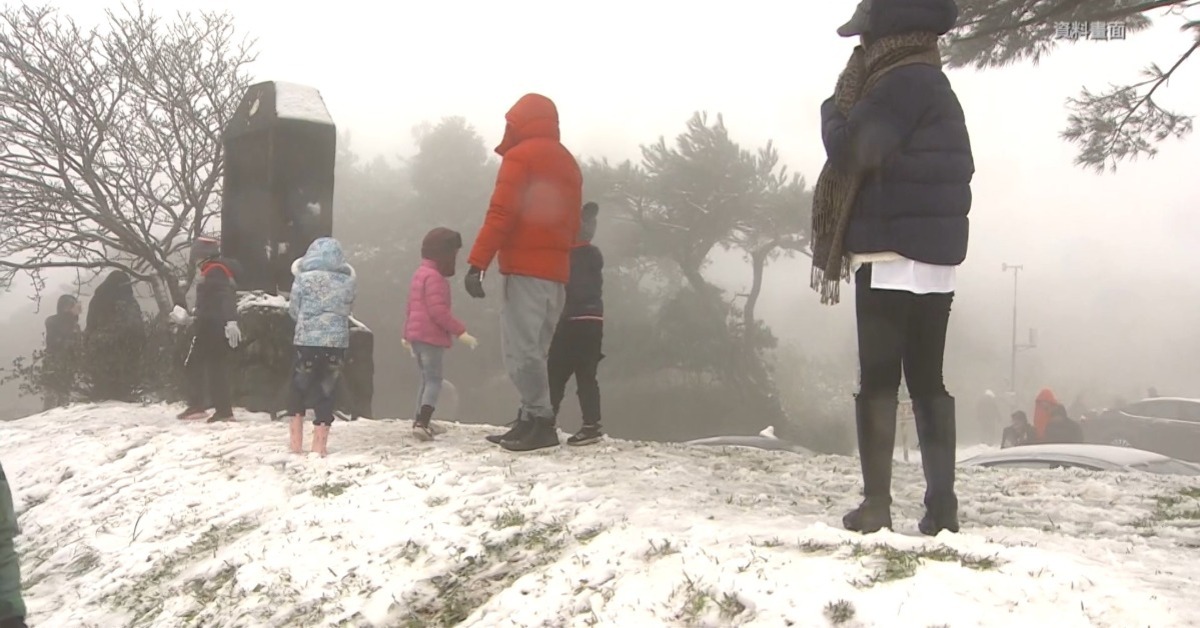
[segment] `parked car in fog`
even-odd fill
[[[1200,400],[1180,398],[1151,398],[1135,402],[1118,409],[1109,409],[1083,423],[1085,441],[1089,443],[1129,447],[1155,452],[1175,458],[1200,463]]]
[[[1096,471],[1117,471],[1175,475],[1200,476],[1200,465],[1176,459],[1156,453],[1127,447],[1089,444],[1045,444],[1013,447],[977,455],[959,462],[959,466],[979,466],[993,468],[1051,469],[1056,468],[1078,468]]]
[[[816,455],[811,450],[779,438],[774,435],[773,427],[768,427],[755,436],[736,435],[732,436],[718,436],[687,441],[683,444],[689,445],[723,447],[745,447],[777,451],[787,451],[802,455]]]

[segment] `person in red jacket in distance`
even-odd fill
[[[545,96],[529,93],[519,99],[506,115],[506,130],[501,144],[494,150],[503,158],[485,219],[468,258],[467,291],[473,298],[484,298],[483,275],[497,257],[504,280],[501,339],[506,370],[522,401],[516,422],[507,433],[487,437],[509,451],[531,451],[559,445],[549,388],[547,359],[552,338],[565,303],[565,293],[570,274],[570,253],[580,229],[582,198],[582,175],[575,157],[560,143],[559,118],[555,104]]]

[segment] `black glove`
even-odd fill
[[[482,284],[484,271],[476,267],[472,266],[467,273],[465,283],[466,290],[469,295],[474,298],[481,299],[486,296]]]

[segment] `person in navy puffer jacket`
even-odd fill
[[[340,242],[324,236],[311,244],[304,257],[293,262],[292,271],[294,280],[290,296],[289,313],[295,321],[294,345],[296,351],[289,404],[290,422],[290,448],[293,453],[301,453],[303,449],[303,423],[305,410],[312,407],[315,415],[312,451],[323,457],[327,454],[328,437],[334,418],[334,395],[349,345],[351,310],[356,297],[356,275],[352,266],[347,263]]]
[[[861,386],[856,399],[857,434],[864,486],[862,504],[842,517],[846,529],[866,533],[891,527],[891,469],[896,429],[899,387],[902,371],[910,393],[926,481],[925,514],[917,526],[926,535],[959,531],[958,504],[954,489],[956,441],[955,400],[944,388],[943,361],[948,321],[956,283],[956,269],[966,258],[974,162],[963,108],[942,68],[937,39],[955,27],[959,11],[953,0],[862,0],[850,21],[837,30],[840,36],[861,38],[831,97],[822,104],[822,135],[828,159],[814,190],[814,287],[820,285],[825,301],[836,300],[836,284],[854,272]]]

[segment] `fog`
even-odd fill
[[[242,30],[258,39],[259,59],[251,69],[256,80],[286,80],[319,87],[339,128],[352,132],[356,153],[394,158],[413,154],[411,128],[422,121],[462,114],[490,143],[500,140],[504,112],[520,94],[535,90],[557,100],[565,144],[581,157],[638,158],[638,145],[678,134],[693,111],[721,112],[734,138],[748,148],[774,140],[785,163],[813,183],[825,157],[819,136],[819,104],[828,96],[852,44],[832,32],[853,11],[853,0],[816,4],[764,2],[692,4],[685,9],[624,1],[585,5],[545,2],[472,3],[469,19],[457,3],[383,5],[372,2],[294,3],[279,9],[268,3],[153,1],[144,5],[164,15],[178,9],[228,9]],[[995,72],[949,71],[970,126],[976,161],[971,248],[960,274],[947,351],[947,380],[952,393],[971,400],[985,389],[1007,390],[1014,277],[1001,264],[1021,264],[1018,323],[1022,342],[1029,328],[1037,328],[1037,347],[1019,354],[1018,390],[1030,397],[1046,385],[1066,399],[1087,391],[1092,405],[1108,403],[1115,394],[1134,398],[1153,385],[1161,394],[1200,397],[1200,334],[1193,323],[1200,300],[1192,256],[1200,226],[1200,187],[1194,182],[1200,147],[1195,138],[1162,144],[1155,160],[1123,164],[1116,173],[1100,175],[1073,166],[1074,148],[1058,139],[1066,117],[1064,100],[1085,85],[1096,89],[1133,80],[1149,62],[1170,63],[1190,42],[1165,18],[1158,27],[1123,41],[1070,43],[1039,65],[1023,64]],[[759,314],[782,340],[806,353],[837,358],[848,380],[855,378],[853,298],[830,309],[808,287],[807,258],[771,265]],[[43,316],[21,286],[0,297],[0,364],[39,346]],[[1185,65],[1156,100],[1165,108],[1200,114],[1200,62]],[[749,268],[718,256],[708,275],[734,291],[749,282]],[[84,24],[99,20],[103,11],[88,2],[74,0],[56,3]],[[16,401],[11,386],[0,392],[0,415],[36,409],[37,400]],[[52,310],[54,291],[41,309]]]

